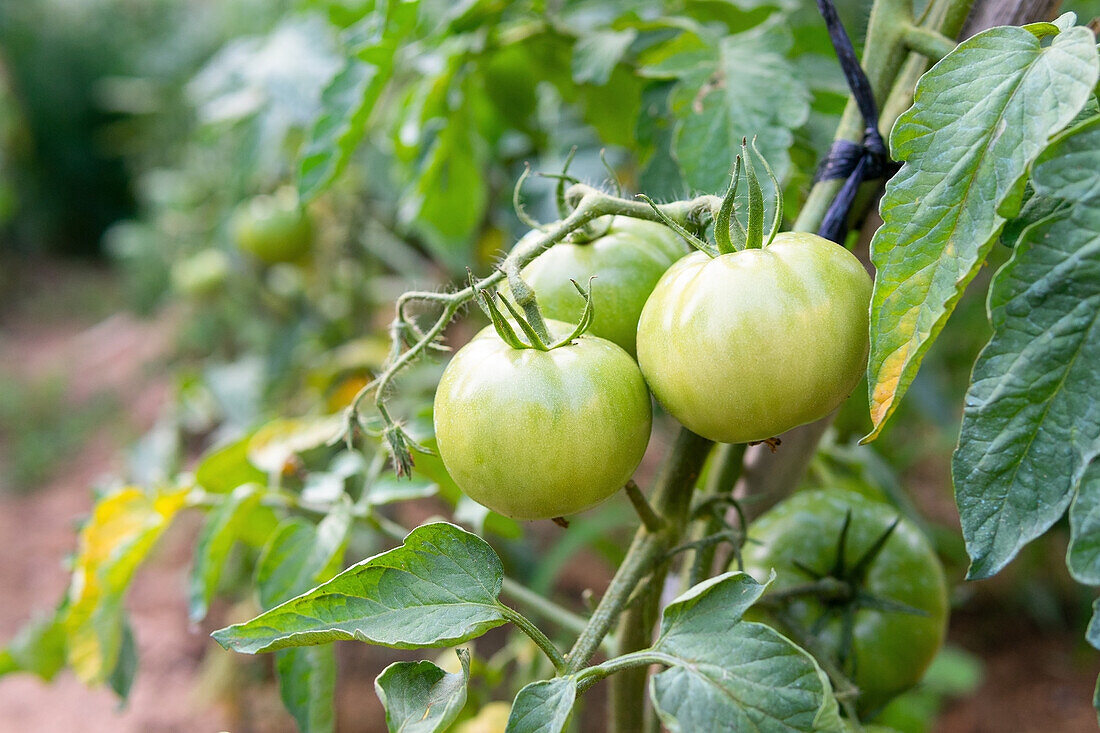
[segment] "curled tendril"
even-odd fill
[[[544,228],[542,224],[527,213],[522,203],[521,191],[524,184],[531,173],[531,168],[529,164],[525,163],[523,172],[519,178],[513,190],[513,207],[517,217],[522,223],[531,228],[541,230]]]

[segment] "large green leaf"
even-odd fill
[[[224,647],[249,654],[296,646],[321,644],[337,640],[357,640],[397,648],[448,647],[473,638],[507,621],[498,600],[503,574],[499,558],[486,542],[452,524],[438,523],[418,527],[407,536],[402,546],[361,561],[326,583],[245,623],[221,629],[212,635]]]
[[[466,701],[470,659],[468,650],[456,650],[462,667],[458,673],[448,673],[431,662],[397,662],[387,667],[375,680],[375,689],[386,710],[387,728],[393,733],[439,733],[448,729],[460,713]]]
[[[275,527],[275,518],[271,509],[259,505],[265,489],[255,484],[246,484],[235,489],[210,513],[196,542],[195,557],[189,581],[189,614],[192,621],[199,621],[205,618],[211,600],[217,588],[225,562],[234,544],[242,534],[260,534]]]
[[[650,694],[662,724],[675,733],[738,731],[843,731],[837,704],[828,680],[812,657],[770,627],[740,620],[744,612],[766,588],[744,573],[732,572],[704,581],[671,603],[665,611],[655,651],[671,657],[670,667],[650,679]]]
[[[516,697],[507,724],[506,733],[562,733],[568,726],[577,694],[577,684],[574,677],[568,676],[534,682],[525,686]]]
[[[725,37],[718,41],[716,59],[712,67],[696,67],[702,53],[693,45],[685,48],[685,68],[693,69],[673,93],[672,109],[679,122],[675,135],[674,154],[683,171],[685,181],[699,191],[720,192],[727,187],[735,155],[743,138],[756,139],[758,147],[780,179],[786,177],[790,164],[789,150],[794,142],[793,131],[803,125],[809,117],[811,95],[807,86],[785,55],[793,43],[789,30],[781,22],[771,22],[743,33]],[[662,68],[674,67],[674,58],[664,59]]]
[[[125,593],[134,575],[172,519],[185,503],[185,491],[149,494],[136,487],[126,487],[106,496],[97,503],[88,522],[81,531],[63,624],[67,640],[69,663],[80,679],[89,684],[105,683],[117,667],[124,642],[125,626],[122,604]]]
[[[1096,83],[1098,70],[1095,38],[1086,28],[1070,28],[1044,47],[1036,36],[1022,28],[1000,27],[979,34],[961,44],[923,76],[917,86],[913,106],[899,118],[890,138],[893,157],[906,163],[889,182],[880,209],[884,223],[871,241],[871,258],[878,271],[872,296],[868,377],[873,430],[867,439],[876,437],[912,381],[925,354],[978,269],[1007,219],[1019,209],[1027,166],[1043,148],[1048,137],[1062,129],[1084,105]]]
[[[1031,178],[1037,195],[1073,202],[1024,230],[1012,258],[995,276],[988,298],[994,333],[975,365],[952,469],[963,532],[971,559],[970,578],[990,577],[1008,563],[1023,545],[1044,532],[1064,514],[1080,485],[1079,505],[1074,510],[1070,569],[1087,583],[1100,579],[1100,565],[1095,550],[1095,481],[1081,484],[1086,469],[1100,449],[1100,369],[1100,237],[1100,118],[1069,131],[1037,158]]]

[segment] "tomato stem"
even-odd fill
[[[568,673],[575,673],[584,667],[621,613],[625,616],[633,612],[637,606],[623,614],[623,610],[642,578],[655,569],[669,547],[677,542],[686,518],[695,481],[713,443],[685,429],[681,429],[652,491],[652,502],[655,513],[663,518],[663,529],[653,533],[644,524],[638,529],[627,553],[586,627],[566,657]],[[622,624],[621,629],[634,632],[638,624]],[[654,572],[655,580],[651,587],[659,588],[658,576],[661,572]],[[620,651],[630,652],[637,649],[624,647]],[[649,646],[648,637],[641,646]]]
[[[553,664],[557,673],[562,674],[565,670],[565,660],[560,652],[543,632],[529,620],[517,611],[506,605],[498,603],[498,607],[503,615],[525,634],[543,651]]]
[[[634,507],[640,518],[642,523],[649,532],[653,533],[658,532],[664,527],[665,523],[655,512],[640,489],[632,479],[627,482],[625,488],[626,494]]]

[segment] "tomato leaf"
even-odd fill
[[[269,609],[333,577],[342,567],[344,552],[352,523],[351,502],[345,498],[316,526],[298,518],[286,519],[273,533],[258,562],[256,579],[263,608]],[[285,706],[305,733],[325,733],[334,729],[335,655],[332,646],[282,649],[276,653],[276,667],[281,697]]]
[[[344,552],[353,520],[351,501],[344,496],[321,522],[314,526],[305,520],[294,518],[286,520],[276,529],[260,557],[256,573],[256,579],[262,608],[270,609],[331,579],[342,569]]]
[[[756,139],[759,148],[781,181],[787,175],[790,164],[789,150],[794,142],[793,131],[803,125],[809,117],[811,96],[808,88],[785,55],[792,42],[790,31],[781,22],[768,22],[743,33],[725,37],[717,42],[717,58],[713,66],[701,74],[693,64],[701,57],[698,49],[690,48],[686,67],[696,69],[674,90],[671,102],[672,110],[679,121],[675,135],[674,155],[683,170],[685,182],[699,190],[712,192],[725,190],[728,184],[734,156],[743,138]],[[662,68],[676,68],[673,59],[665,59]]]
[[[673,732],[727,729],[766,731],[839,731],[844,730],[828,679],[811,656],[767,625],[741,621],[743,613],[762,593],[767,584],[761,584],[745,573],[731,572],[702,582],[672,602],[664,612],[660,636],[653,649],[679,661],[650,679],[650,694],[662,724]]]
[[[64,615],[63,608],[52,614],[32,619],[23,626],[0,654],[0,675],[20,671],[33,673],[45,681],[51,681],[64,665],[66,657],[66,637],[61,621]]]
[[[637,36],[637,30],[630,28],[621,31],[603,30],[583,35],[574,46],[572,64],[572,79],[577,84],[591,83],[597,85],[604,85],[610,80],[613,69],[622,58]]]
[[[224,564],[235,542],[244,533],[264,534],[275,527],[275,518],[271,509],[259,506],[265,489],[255,484],[246,484],[235,489],[211,512],[203,526],[195,547],[195,556],[189,580],[189,616],[192,621],[197,622],[205,618],[211,599],[216,591]]]
[[[433,252],[446,264],[457,269],[466,261],[466,246],[483,219],[489,196],[484,171],[485,143],[468,117],[469,111],[457,110],[430,146],[415,183],[401,204],[402,219],[413,225],[425,237]]]
[[[1095,399],[1100,387],[1100,253],[1100,118],[1070,130],[1037,158],[1031,178],[1037,195],[1073,203],[1026,228],[1011,259],[995,276],[988,300],[994,333],[976,362],[952,468],[964,538],[972,561],[969,578],[985,578],[999,571],[1024,545],[1047,530],[1064,513],[1076,493],[1079,499],[1072,516],[1073,539],[1067,561],[1081,582],[1100,581],[1100,564],[1096,553],[1095,472],[1085,482],[1085,470],[1100,451],[1100,406]]]
[[[460,713],[466,701],[470,659],[469,652],[458,648],[457,653],[462,669],[456,673],[448,673],[429,661],[399,662],[389,665],[375,680],[375,689],[386,710],[386,720],[389,731],[396,733],[437,733],[447,730]]]
[[[225,445],[207,451],[200,459],[195,472],[195,481],[208,492],[217,493],[227,493],[244,484],[265,482],[266,478],[264,473],[249,463],[247,456],[250,435]]]
[[[503,570],[500,560],[489,545],[476,536],[448,523],[434,523],[414,529],[406,538],[403,545],[360,562],[328,582],[249,621],[214,632],[213,637],[224,647],[247,654],[342,640],[358,640],[395,648],[444,647],[464,642],[506,622],[497,599],[502,585]]]
[[[128,698],[136,675],[138,662],[137,647],[129,619],[123,613],[121,641],[117,662],[107,680],[108,685],[120,699],[120,705],[124,705]]]
[[[507,724],[506,733],[561,733],[568,727],[577,693],[577,684],[572,675],[534,682],[527,685],[520,691],[515,700]]]
[[[371,61],[355,56],[347,58],[343,67],[322,92],[320,113],[313,125],[300,157],[298,189],[302,201],[307,201],[325,189],[343,170],[366,131],[368,118],[393,72],[392,48],[377,54]]]
[[[185,492],[179,491],[149,495],[137,487],[127,487],[100,499],[80,534],[69,593],[69,605],[63,621],[68,647],[68,662],[79,678],[89,685],[105,682],[118,665],[124,641],[123,597],[137,569],[176,514],[184,505]]]
[[[276,671],[279,679],[280,693],[284,706],[292,715],[303,733],[328,733],[335,729],[334,695],[336,674],[335,651],[332,646],[317,646],[285,649],[276,652]]]
[[[926,73],[917,85],[913,106],[898,119],[891,136],[892,155],[905,164],[888,183],[879,208],[884,222],[871,242],[871,258],[878,271],[872,298],[868,379],[873,430],[864,440],[875,439],[912,382],[922,360],[1005,224],[1019,210],[1028,166],[1044,147],[1046,139],[1070,122],[1087,101],[1099,74],[1094,36],[1086,28],[1069,28],[1044,47],[1036,36],[1022,28],[1000,27],[979,34],[964,42]]]
[[[1087,585],[1100,585],[1100,461],[1094,458],[1078,483],[1075,496],[1069,510],[1071,537],[1067,553],[1067,565],[1072,575],[1077,581]]]

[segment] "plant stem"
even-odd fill
[[[904,40],[909,48],[933,61],[938,61],[952,51],[957,45],[954,40],[937,31],[919,26],[910,25],[904,29]]]
[[[662,529],[664,522],[655,512],[648,502],[635,482],[631,480],[626,483],[625,489],[627,496],[634,507],[644,527],[651,533],[658,532]]]
[[[713,443],[682,428],[675,441],[656,484],[651,502],[658,514],[665,519],[665,527],[655,534],[643,526],[639,527],[623,561],[600,601],[587,626],[567,655],[567,672],[575,673],[584,667],[600,645],[641,579],[655,568],[666,552],[678,538],[682,521],[673,519],[678,514],[686,514],[695,480]],[[635,649],[620,648],[620,652],[629,652]]]
[[[540,616],[545,619],[556,624],[565,630],[578,635],[582,634],[589,620],[553,602],[509,577],[504,577],[503,582],[503,593],[527,608],[529,613]],[[613,650],[614,646],[607,637],[605,641],[605,651],[609,652]]]
[[[628,553],[626,564],[634,552],[646,558],[652,574],[641,597],[621,613],[616,634],[620,654],[628,654],[650,646],[652,642],[652,632],[658,616],[660,599],[668,566],[663,560],[668,550],[678,544],[686,526],[694,485],[714,444],[682,427],[657,479],[651,502],[665,523],[660,533],[652,533],[640,526]],[[611,730],[620,733],[639,733],[646,719],[645,688],[647,672],[644,666],[622,672],[610,680]]]
[[[614,674],[639,668],[644,668],[657,664],[668,666],[674,666],[683,662],[670,655],[648,649],[638,651],[613,658],[602,663],[585,669],[578,677],[578,686],[582,692],[594,684]]]
[[[529,620],[517,611],[503,604],[499,604],[500,611],[524,633],[543,651],[553,664],[557,673],[562,674],[565,669],[565,660],[560,652],[543,632]]]
[[[742,471],[743,459],[747,445],[743,444],[723,444],[717,448],[711,460],[710,472],[704,489],[703,498],[711,498],[731,493]],[[685,564],[686,574],[683,591],[710,577],[717,548],[717,543],[701,544],[694,552],[690,563]],[[716,512],[711,512],[708,516],[701,518],[693,523],[689,536],[697,541],[716,534],[722,527],[721,516]],[[742,533],[745,528],[740,526]]]

